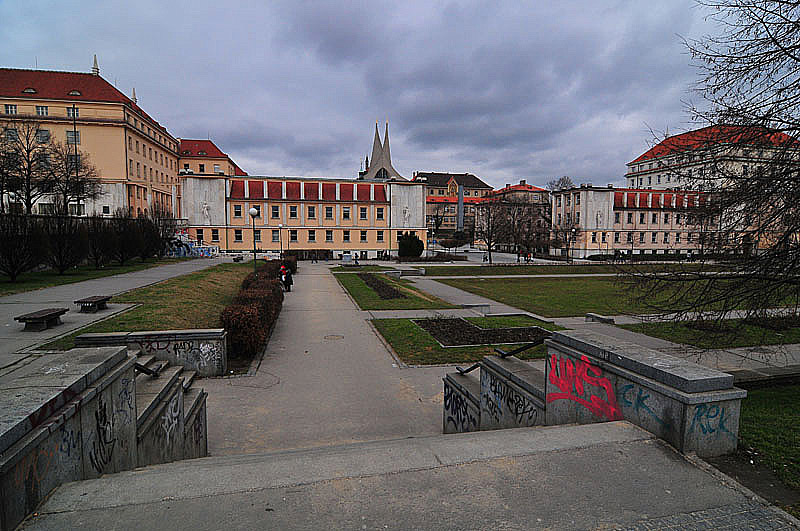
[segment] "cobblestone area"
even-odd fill
[[[656,530],[680,530],[684,531],[703,530],[791,530],[800,529],[793,523],[788,515],[784,515],[781,511],[755,503],[731,505],[690,513],[678,514],[660,518],[644,520],[631,527],[624,527],[616,528],[633,531]]]

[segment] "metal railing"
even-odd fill
[[[499,354],[499,358],[504,358],[518,354],[536,346],[544,342],[545,336],[542,339],[536,342],[530,343],[517,348],[509,352],[504,351],[498,348],[495,348],[494,351]],[[465,369],[457,366],[456,369],[460,374],[464,375],[472,371],[480,366],[480,362],[476,362],[476,363],[469,367]]]

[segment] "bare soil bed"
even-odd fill
[[[550,332],[539,327],[535,326],[528,327],[500,328],[487,329],[481,328],[461,318],[432,318],[428,319],[416,319],[412,321],[425,330],[444,346],[482,345],[487,344],[520,343],[539,342],[550,336]]]
[[[390,285],[382,279],[371,273],[358,273],[357,275],[360,279],[377,293],[381,299],[389,299],[406,298],[406,295],[399,290]]]

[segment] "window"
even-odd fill
[[[16,115],[17,113],[17,105],[13,104],[5,104],[4,108],[5,112],[5,114],[10,115]]]
[[[565,221],[567,225],[570,225],[571,223],[571,213],[567,212],[565,215]]]
[[[606,243],[607,239],[606,234],[606,232],[602,232],[604,233],[601,233],[601,241],[602,243]]]
[[[645,239],[645,234],[644,232],[640,232],[639,235],[639,243],[644,243]]]
[[[580,212],[576,212],[575,215],[575,222],[576,224],[580,224]]]
[[[680,243],[681,241],[681,235],[680,233],[676,233],[675,236],[675,243]]]
[[[106,205],[105,204],[102,208],[102,213],[106,215],[110,214],[110,206]]]
[[[310,219],[314,219],[316,216],[316,211],[315,206],[308,206],[307,209],[307,217]]]
[[[619,224],[620,222],[620,213],[618,212],[616,213],[615,214],[615,224]]]
[[[242,233],[243,233],[242,229],[235,229],[234,232],[234,241],[237,242],[242,242]]]
[[[272,232],[272,242],[278,242],[280,241],[280,237],[279,230],[277,229],[273,229]]]
[[[350,232],[349,230],[345,230],[344,232],[343,230],[343,241],[346,242],[350,242]]]
[[[257,212],[255,217],[261,217],[261,205],[259,204],[254,204],[253,203],[252,208],[255,208]]]
[[[78,131],[68,130],[66,133],[67,143],[70,144],[74,145],[76,144],[80,144],[80,131]]]
[[[219,229],[211,229],[211,241],[214,242],[219,242]],[[259,240],[257,241],[260,241],[260,236],[259,234]]]
[[[141,165],[138,161],[136,164],[136,173],[137,177],[141,177]]]
[[[242,205],[234,205],[234,217],[239,218],[243,217],[242,216]]]
[[[633,241],[633,233],[628,231],[626,239],[627,243],[632,243]]]
[[[289,206],[289,215],[290,219],[297,219],[298,215],[298,208],[296,205],[293,205]]]
[[[657,225],[658,221],[657,213],[653,213],[652,216],[652,223]]]
[[[44,106],[38,105],[36,107],[36,112],[37,116],[48,116],[48,106]]]
[[[6,141],[13,142],[18,140],[18,133],[17,129],[13,128],[7,128],[6,130],[5,128],[5,133]]]
[[[667,214],[664,214],[664,223],[667,224],[669,223],[669,219],[670,219],[668,212]]]
[[[652,185],[652,176],[648,176],[648,186]]]
[[[661,175],[658,175],[657,178],[657,184],[661,184]]]
[[[204,239],[204,233],[203,229],[197,229],[196,231],[197,237],[197,241],[202,244],[202,243]]]
[[[325,206],[325,219],[329,220],[333,219],[333,207],[329,206]]]
[[[201,164],[203,163],[199,164],[199,173],[205,173],[205,164]]]
[[[651,237],[651,243],[657,243],[657,232],[652,232]]]
[[[259,229],[255,229],[254,232],[254,241],[257,242],[261,242],[261,230]]]
[[[78,118],[79,116],[79,108],[75,107],[67,107],[66,109],[68,118]]]
[[[296,229],[292,229],[289,231],[290,241],[291,242],[297,242],[298,240],[298,232]]]
[[[597,234],[596,232],[592,232],[591,237],[591,242],[593,243],[597,243]]]
[[[562,202],[562,198],[559,194],[559,196],[557,196],[557,206],[560,207],[561,207]]]
[[[350,218],[350,207],[342,207],[342,219],[349,220]]]
[[[45,129],[38,129],[36,132],[36,141],[39,143],[46,143],[50,141],[50,131]]]
[[[632,224],[633,222],[633,213],[629,213],[631,212],[627,213],[627,222],[628,224]]]
[[[640,213],[639,218],[639,223],[641,224],[645,224],[646,220],[646,218],[645,213]]]
[[[664,235],[663,243],[669,243],[669,233],[667,232],[665,232]]]
[[[315,230],[309,230],[308,233],[308,242],[316,242],[316,235]]]
[[[333,242],[333,231],[331,230],[326,230],[325,233],[325,241],[328,242]]]
[[[279,205],[272,205],[271,208],[271,218],[276,219],[280,217],[279,210]]]
[[[67,157],[67,167],[68,171],[74,171],[75,169],[80,167],[81,160],[80,159],[80,154],[77,155],[73,154],[69,154]]]
[[[183,169],[188,171],[189,169],[189,163],[184,163],[183,168]],[[137,143],[137,153],[138,151],[138,141]]]
[[[221,172],[220,165],[218,164],[214,164],[213,166],[213,170],[215,174],[219,174]]]
[[[614,235],[614,241],[615,243],[619,243],[620,239],[620,234],[619,232],[615,232]]]
[[[149,154],[149,158],[152,162],[153,158],[153,153],[152,148],[148,148]]]
[[[360,207],[360,220],[367,220],[367,207]]]
[[[571,199],[570,195],[566,195],[566,206],[570,206],[571,204]]]
[[[675,220],[676,224],[681,224],[682,220],[682,215],[680,214],[676,214],[676,216]]]
[[[380,230],[378,231],[377,232],[377,241],[379,242],[383,242],[384,240],[384,231]]]
[[[444,195],[444,191],[443,189],[439,189],[438,191],[438,195]]]
[[[579,194],[575,194],[575,206],[580,205],[580,196]]]
[[[69,214],[73,216],[81,216],[85,214],[85,204],[69,204],[68,207]]]
[[[557,225],[561,225],[561,222],[562,216],[559,212],[557,215]]]
[[[360,242],[364,243],[367,242],[367,231],[365,230],[361,230],[360,233]]]

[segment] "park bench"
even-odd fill
[[[25,323],[24,330],[35,331],[41,331],[53,326],[61,324],[60,316],[69,311],[67,308],[49,308],[15,317],[14,320]]]
[[[111,296],[92,296],[86,298],[74,301],[75,304],[79,304],[81,307],[79,311],[82,313],[95,313],[99,310],[107,309],[107,303],[111,298]]]
[[[233,257],[233,262],[241,262],[243,261],[243,257],[242,255],[238,255]]]

